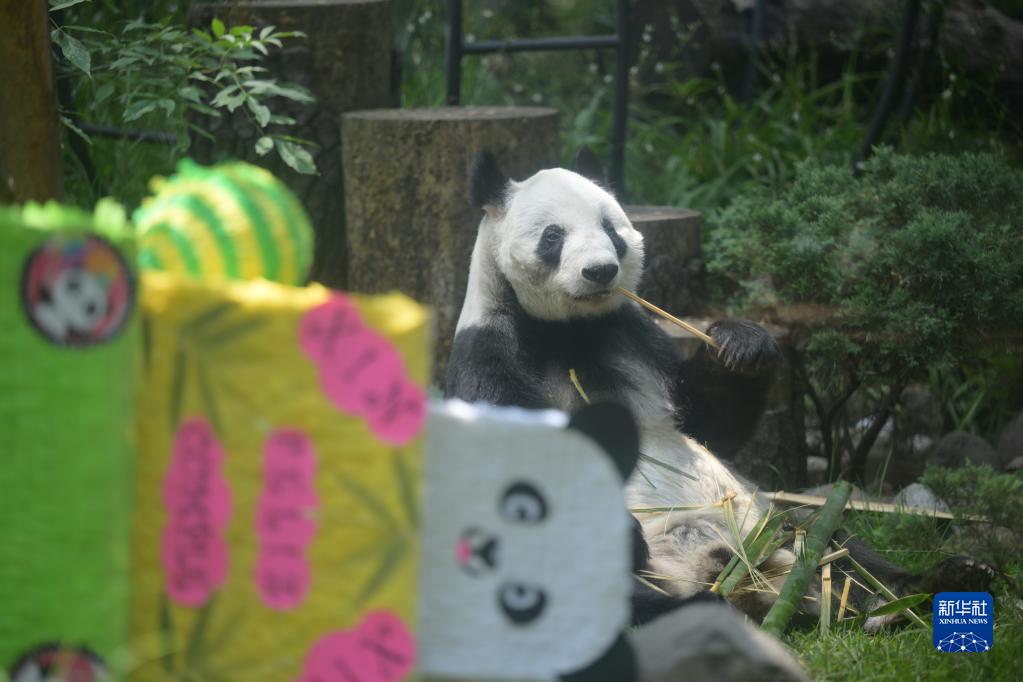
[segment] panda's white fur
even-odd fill
[[[521,182],[509,181],[502,193],[483,204],[485,212],[473,252],[465,301],[457,327],[459,333],[493,323],[491,316],[507,280],[526,314],[541,320],[560,321],[602,315],[635,303],[616,293],[586,296],[618,286],[635,291],[643,269],[643,239],[612,194],[587,178],[565,169],[543,170]],[[674,507],[672,513],[637,513],[651,552],[649,568],[671,592],[684,597],[706,589],[722,563],[720,548],[735,548],[736,536],[726,519],[721,501],[728,496],[742,537],[759,522],[767,506],[750,486],[703,446],[677,431],[671,388],[648,358],[621,353],[608,358],[624,376],[633,377],[632,385],[612,397],[590,392],[590,400],[624,400],[640,425],[642,460],[627,484],[626,496],[629,508]],[[548,406],[568,411],[579,408],[580,394],[560,368],[552,368],[544,378]],[[537,245],[547,225],[559,225],[564,231],[562,258],[553,271],[537,258]],[[612,262],[620,266],[614,280],[605,285],[587,281],[582,274],[584,267]],[[601,222],[608,220],[627,247],[621,259]],[[792,560],[785,551],[775,558],[775,564]]]
[[[466,297],[457,326],[459,330],[481,321],[498,294],[500,272],[508,275],[519,301],[528,313],[539,319],[557,320],[602,314],[622,304],[621,296],[592,296],[596,291],[609,290],[616,286],[633,289],[639,284],[643,265],[643,240],[618,203],[601,187],[571,171],[555,168],[540,171],[522,182],[509,182],[502,205],[485,207],[471,261]],[[564,227],[567,232],[563,248],[565,254],[557,271],[549,277],[537,260],[535,248],[545,228],[552,224]],[[597,285],[581,277],[583,267],[615,262],[620,268],[614,280],[606,285]],[[629,248],[621,261],[601,227],[603,218],[608,219]]]

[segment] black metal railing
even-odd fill
[[[446,0],[446,47],[445,58],[446,80],[446,103],[453,106],[461,103],[462,58],[467,55],[478,55],[499,52],[523,52],[591,49],[615,49],[617,53],[612,110],[611,150],[608,179],[619,194],[625,194],[624,169],[624,158],[628,103],[629,67],[629,23],[630,9],[629,0],[616,0],[615,33],[608,35],[501,39],[464,42],[462,14],[463,0]]]

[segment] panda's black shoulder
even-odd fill
[[[445,376],[444,394],[446,398],[457,398],[471,402],[484,402],[492,404],[537,408],[546,407],[541,397],[539,378],[529,364],[521,361],[522,350],[512,327],[497,320],[490,320],[458,331],[455,336]]]

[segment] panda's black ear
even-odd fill
[[[571,416],[568,427],[579,431],[590,437],[607,452],[624,479],[628,479],[637,464],[639,453],[639,433],[635,422],[630,412],[623,406],[611,403],[599,403],[584,407]]]
[[[606,184],[606,177],[603,165],[597,156],[589,147],[584,145],[578,150],[575,161],[575,168],[576,172],[591,180],[600,184]]]
[[[472,205],[477,208],[498,208],[503,206],[509,179],[501,169],[495,157],[487,149],[479,151],[472,164],[469,175],[469,196]]]

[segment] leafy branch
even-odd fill
[[[165,20],[154,24],[140,19],[125,22],[115,34],[83,26],[52,23],[51,39],[63,57],[63,74],[74,78],[76,91],[86,99],[93,111],[112,105],[118,123],[139,125],[147,121],[176,136],[175,152],[187,151],[194,134],[212,138],[190,113],[217,118],[240,110],[256,134],[255,151],[262,156],[274,149],[284,162],[299,173],[316,174],[316,168],[307,141],[273,130],[272,126],[291,126],[296,119],[272,112],[276,103],[284,100],[308,104],[315,101],[310,92],[297,84],[277,82],[260,63],[272,50],[283,46],[285,40],[306,37],[299,31],[279,31],[271,25],[258,30],[250,26],[227,27],[218,19],[213,20],[208,30],[188,29]],[[73,132],[91,143],[88,136],[65,111],[61,121]],[[51,12],[65,9],[90,0],[50,0]]]

